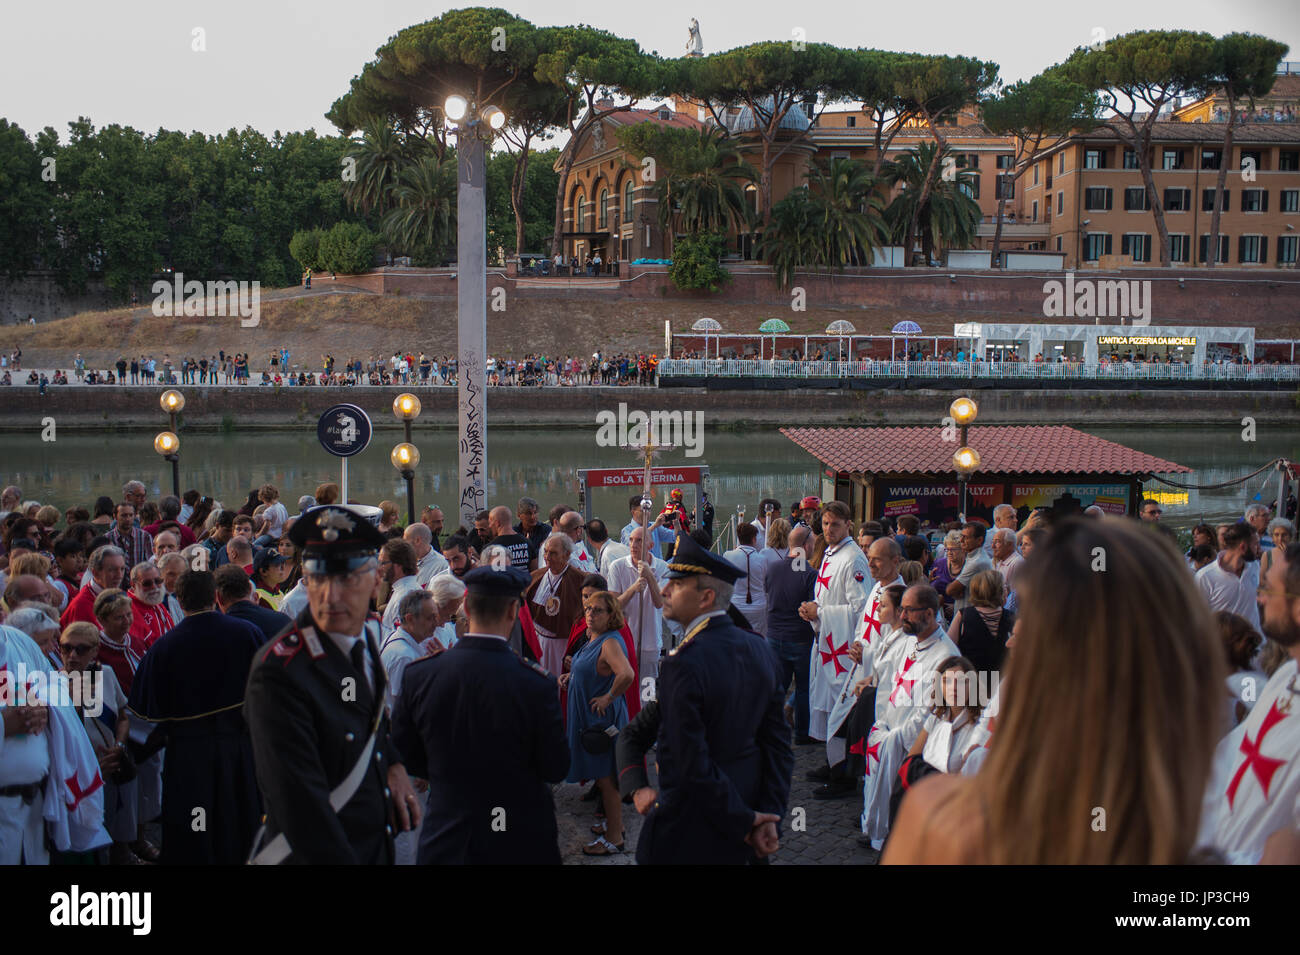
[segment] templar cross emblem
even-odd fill
[[[1227,798],[1231,809],[1239,786],[1243,779],[1248,768],[1252,770],[1261,786],[1266,801],[1272,777],[1279,768],[1285,764],[1286,760],[1267,757],[1262,754],[1261,749],[1264,738],[1273,727],[1288,715],[1280,711],[1275,699],[1262,723],[1255,740],[1251,741],[1248,734],[1244,734],[1239,747],[1245,758],[1233,777],[1226,791]]]
[[[848,642],[837,648],[833,642],[833,634],[828,632],[827,637],[827,651],[819,650],[823,666],[830,662],[834,664],[836,676],[849,671],[839,661],[840,656],[847,655],[848,647]]]

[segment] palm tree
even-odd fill
[[[807,174],[808,183],[821,220],[817,230],[823,243],[822,262],[841,268],[848,264],[863,264],[869,262],[874,249],[883,244],[888,231],[883,215],[884,203],[877,190],[877,182],[865,164],[846,158],[833,158],[828,164],[814,166]]]
[[[398,182],[403,168],[425,151],[409,143],[424,143],[420,139],[408,141],[397,132],[393,126],[378,118],[372,118],[365,127],[362,140],[346,156],[355,164],[352,170],[353,176],[344,181],[344,198],[354,208],[367,215],[373,208],[382,215],[390,208],[389,192]]]
[[[675,214],[680,231],[690,234],[713,232],[725,233],[729,228],[744,232],[752,218],[752,209],[745,196],[744,185],[757,181],[757,172],[741,158],[738,148],[720,129],[714,128],[696,130],[696,138],[688,143],[656,185],[660,224],[667,231]]]
[[[760,239],[758,253],[773,269],[780,289],[789,287],[796,269],[816,265],[824,261],[826,247],[818,233],[823,219],[817,203],[813,201],[805,185],[793,190],[784,198],[773,205],[769,222]]]
[[[915,216],[924,259],[928,263],[934,250],[942,251],[948,248],[969,248],[974,243],[982,213],[973,196],[976,174],[968,169],[958,169],[950,178],[935,174],[930,194],[918,214],[916,204],[934,163],[942,168],[951,155],[948,149],[940,149],[935,143],[922,143],[885,167],[883,179],[891,185],[901,184],[902,188],[886,208],[885,215],[893,241],[906,243],[911,224]],[[910,259],[910,249],[904,249],[904,256]]]
[[[439,159],[434,153],[429,153],[401,170],[398,182],[389,190],[388,199],[391,206],[381,221],[381,233],[389,244],[408,253],[422,252],[432,256],[451,242],[454,235],[457,192],[456,160],[454,155]]]

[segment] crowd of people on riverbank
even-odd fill
[[[228,506],[196,490],[152,500],[139,480],[120,492],[61,510],[6,487],[0,495],[0,673],[101,674],[103,709],[18,696],[12,677],[0,678],[0,863],[98,861],[118,864],[244,862],[263,811],[284,823],[280,769],[266,763],[262,723],[241,713],[257,667],[327,665],[339,582],[375,614],[374,660],[354,663],[382,693],[394,734],[438,734],[421,718],[427,659],[483,640],[487,586],[513,608],[498,637],[551,688],[533,697],[557,722],[514,727],[473,780],[420,760],[390,779],[408,821],[436,817],[419,839],[420,860],[442,859],[443,826],[466,828],[461,861],[558,861],[553,803],[528,796],[563,780],[591,784],[593,857],[625,852],[624,803],[647,816],[638,861],[763,861],[778,849],[796,748],[823,753],[814,799],[854,801],[865,862],[1144,863],[1300,861],[1300,545],[1294,542],[1295,497],[1279,515],[1252,503],[1238,521],[1196,527],[1183,547],[1150,499],[1133,518],[995,507],[991,519],[924,529],[912,514],[855,523],[845,503],[804,497],[786,512],[777,500],[760,500],[757,519],[714,529],[712,509],[688,513],[676,491],[659,507],[633,495],[626,514],[585,521],[571,502],[496,504],[448,535],[437,506],[403,528],[396,502],[346,509],[332,483],[285,502],[269,483]],[[410,861],[418,854],[414,832],[358,834],[351,818],[345,843],[333,829],[293,825],[293,850],[298,860]],[[492,805],[524,805],[519,835],[472,849]],[[547,761],[497,770],[533,732],[555,733]],[[659,776],[653,781],[643,759],[657,737],[674,741]],[[679,840],[653,836],[655,818],[681,826]],[[709,706],[755,678],[741,705]],[[190,826],[193,806],[210,806],[203,834]],[[741,669],[710,654],[758,654]],[[297,750],[288,765],[314,765],[322,754]],[[325,746],[291,734],[275,745]],[[295,805],[329,794],[297,791]],[[461,758],[433,747],[430,758]]]

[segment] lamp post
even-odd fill
[[[462,526],[472,527],[475,515],[486,503],[486,428],[485,409],[486,369],[486,299],[485,146],[495,132],[505,126],[506,116],[499,108],[484,104],[475,107],[464,95],[450,95],[445,101],[444,112],[457,137],[458,185],[457,281],[458,285],[458,335],[459,513]]]
[[[405,481],[408,506],[408,526],[413,525],[415,521],[414,512],[414,493],[413,489],[414,469],[418,466],[420,459],[420,454],[415,445],[408,442],[403,442],[395,446],[390,455],[390,459],[393,465],[399,472]]]
[[[415,394],[403,393],[397,396],[393,403],[393,411],[396,417],[404,423],[404,442],[395,447],[391,456],[392,463],[401,473],[407,484],[408,525],[414,524],[415,520],[413,486],[414,468],[419,464],[419,452],[412,442],[412,421],[421,413],[421,403]]]
[[[960,397],[952,402],[949,409],[950,415],[960,429],[960,445],[953,457],[953,464],[958,476],[959,504],[958,518],[964,523],[966,519],[966,492],[969,476],[977,470],[980,464],[980,455],[976,450],[968,446],[968,427],[977,418],[978,406],[973,400],[967,397]]]
[[[179,487],[179,439],[177,435],[177,416],[185,407],[185,399],[182,393],[173,389],[169,389],[160,396],[160,406],[169,416],[170,429],[156,436],[154,446],[156,451],[172,464],[173,493],[178,499],[181,493]]]

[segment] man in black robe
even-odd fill
[[[149,743],[167,748],[163,775],[161,863],[168,864],[240,864],[246,860],[261,814],[251,744],[242,711],[246,681],[254,656],[265,640],[254,625],[215,612],[215,591],[212,573],[190,570],[180,576],[175,591],[186,617],[157,641],[143,657],[134,679],[127,707],[136,715],[158,725]]]

